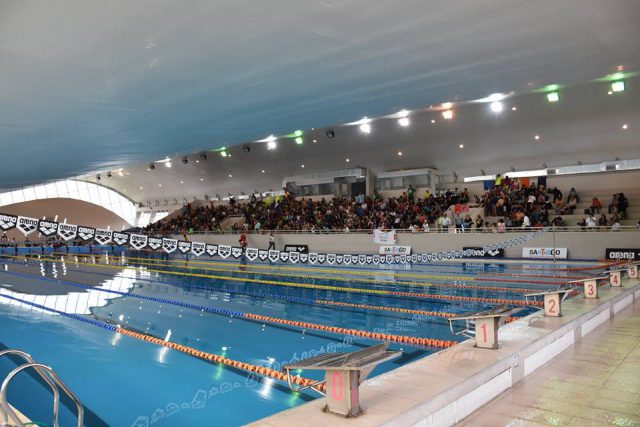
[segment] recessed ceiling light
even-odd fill
[[[540,136],[539,135],[535,135],[534,138],[535,140],[539,140],[540,138]]]
[[[402,156],[403,155],[402,151],[398,151],[397,154],[398,156]]]
[[[369,123],[364,123],[360,125],[360,131],[366,134],[372,133],[371,132],[371,127]]]
[[[559,93],[557,92],[550,92],[548,93],[547,94],[547,98],[550,103],[557,102],[559,101]]]
[[[453,111],[449,109],[442,112],[443,118],[449,120],[453,118]]]
[[[266,170],[261,170],[261,174],[262,172],[264,175],[265,171]]]
[[[625,91],[625,82],[623,81],[616,81],[611,84],[611,91],[614,92],[621,92]]]
[[[495,101],[490,104],[490,109],[495,113],[497,113],[502,112],[503,108],[503,106],[502,102],[496,101]]]
[[[303,164],[301,164],[301,168],[304,168],[306,166]]]
[[[436,120],[435,119],[431,119],[431,123],[434,124],[436,123]]]
[[[464,147],[463,143],[462,145],[461,143],[459,146],[460,149],[463,149]]]
[[[201,161],[198,159],[196,159],[196,163],[199,163]]]
[[[267,149],[272,150],[274,150],[275,149],[277,145],[275,141],[268,141],[267,144]]]
[[[452,103],[450,102],[445,102],[447,103],[443,103],[442,106],[443,109],[451,109],[452,105]]]
[[[142,190],[143,190],[143,186],[140,186],[139,189]]]
[[[409,126],[410,122],[409,118],[407,117],[403,117],[399,119],[398,122],[401,125],[399,126],[405,127]]]
[[[162,184],[160,183],[159,182],[158,187],[162,187]]]
[[[317,140],[315,139],[313,139],[313,143],[317,143]]]
[[[200,178],[201,183],[203,180],[204,182],[204,178]]]
[[[348,163],[351,161],[349,160],[351,159],[347,158],[344,160]]]
[[[300,145],[304,142],[302,137],[296,137],[295,140],[296,144]]]
[[[180,181],[180,184],[184,184],[184,181]]]
[[[165,161],[165,165],[167,168],[171,168],[172,166],[172,165],[171,161],[167,161],[166,163]]]
[[[123,175],[124,177],[124,174],[122,170],[119,170],[118,173],[118,175],[122,177]]]
[[[228,177],[231,178],[233,177],[232,174],[229,174]]]
[[[515,105],[513,108],[512,106],[512,111],[516,111],[517,109],[517,108]]]
[[[623,124],[622,127],[622,129],[626,130],[627,128],[628,130],[628,124]]]

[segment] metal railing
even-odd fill
[[[20,357],[26,362],[13,370],[9,373],[0,386],[0,427],[24,427],[24,424],[7,401],[7,388],[13,378],[21,372],[31,368],[48,384],[52,391],[53,395],[53,427],[59,427],[59,417],[60,389],[75,403],[77,410],[78,427],[82,427],[84,422],[84,409],[80,400],[60,378],[51,367],[37,362],[26,352],[19,350],[8,349],[0,352],[0,357],[12,355]],[[9,424],[10,420],[13,424]]]

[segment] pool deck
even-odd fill
[[[252,426],[355,426],[449,426],[460,422],[477,410],[484,407],[492,400],[522,381],[552,359],[566,350],[582,343],[583,338],[599,326],[609,321],[614,315],[640,299],[640,282],[623,280],[624,288],[601,287],[599,299],[589,300],[577,297],[563,303],[563,317],[549,318],[534,314],[500,328],[501,347],[496,350],[476,349],[470,340],[365,382],[360,389],[361,405],[366,413],[356,418],[348,419],[321,412],[325,399],[320,399],[257,421]],[[567,374],[585,376],[585,382],[602,374],[595,368],[586,376],[569,368]],[[611,353],[617,354],[618,349],[612,346]],[[555,359],[550,366],[555,368]],[[490,425],[498,425],[490,420]]]
[[[599,426],[606,425],[629,426],[640,425],[640,298],[632,305],[619,312],[611,321],[604,324],[572,347],[566,350],[538,371],[525,379],[456,425],[465,427],[543,425],[566,426]]]

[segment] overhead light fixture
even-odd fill
[[[623,130],[627,130],[628,128],[628,124],[623,124],[622,127]]]
[[[449,120],[453,118],[453,111],[449,109],[442,112],[443,118]]]
[[[204,180],[204,178],[200,178],[200,181],[203,182]]]
[[[277,146],[276,141],[274,140],[267,142],[267,149],[270,150],[274,150]]]
[[[299,145],[303,144],[303,138],[301,137],[296,137],[295,140],[296,144]]]
[[[184,181],[180,181],[180,184],[184,184]]]
[[[482,174],[484,175],[478,176],[465,177],[463,180],[464,183],[479,181],[493,181],[496,179],[496,175],[486,175]]]
[[[142,190],[143,190],[143,186],[140,186],[139,189]]]
[[[403,117],[399,119],[398,122],[401,125],[399,126],[405,127],[409,126],[410,122],[410,119],[407,117]]]
[[[228,177],[231,178],[233,177],[232,174],[229,174]]]
[[[460,144],[459,147],[461,149],[465,148],[464,147],[464,144]]]
[[[351,161],[349,160],[351,159],[347,158],[344,160],[348,163]]]
[[[317,143],[317,139],[313,139],[313,143]]]
[[[222,150],[221,152],[220,150],[220,154],[222,157],[226,157],[228,156],[228,152],[227,154],[226,150]]]
[[[516,111],[517,109],[517,108],[515,105],[513,108],[512,106],[512,111]]]
[[[301,164],[301,168],[304,168],[306,166],[303,164]]]
[[[546,94],[548,102],[552,103],[560,101],[559,100],[559,93],[557,92],[550,92]]]
[[[158,187],[160,187],[161,189],[162,185],[161,182],[160,184],[159,182]]]
[[[172,162],[170,161],[168,161],[164,163],[165,165],[165,167],[170,168],[172,167]]]
[[[436,123],[436,120],[435,119],[431,119],[431,123],[434,124]]]
[[[402,151],[398,151],[397,154],[398,156],[402,156],[403,154],[403,152]]]
[[[625,86],[625,82],[623,81],[616,81],[611,84],[611,91],[614,92],[621,92],[625,91],[626,87]]]
[[[371,127],[369,123],[362,123],[359,128],[361,132],[365,133],[366,134],[370,134],[371,132]]]
[[[495,101],[490,104],[490,108],[494,113],[498,113],[502,112],[503,108],[503,106],[502,102],[498,101]]]
[[[539,140],[540,138],[540,136],[539,135],[535,135],[534,138],[535,140]]]
[[[441,107],[446,110],[453,108],[452,107],[452,103],[450,102],[446,102],[441,105]]]
[[[261,170],[261,174],[262,172],[264,175],[265,171],[266,170]]]

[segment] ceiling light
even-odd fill
[[[231,178],[233,177],[232,174],[229,174],[228,177]]]
[[[490,104],[490,109],[495,113],[499,113],[503,110],[503,106],[502,102],[498,101],[495,101]]]
[[[140,186],[139,189],[142,190],[143,190],[143,186]]]
[[[410,116],[409,115],[409,111],[405,109],[399,111],[396,115],[401,118]]]
[[[625,82],[623,81],[616,81],[611,84],[611,91],[614,92],[621,92],[625,91]]]
[[[451,102],[447,102],[442,104],[442,108],[446,110],[449,109],[451,109],[452,105],[452,103]]]
[[[315,139],[313,139],[313,143],[317,143],[317,140]]]
[[[449,109],[442,112],[443,118],[449,120],[453,118],[453,111]]]
[[[348,163],[351,161],[349,160],[351,159],[347,158],[344,160]]]
[[[220,150],[220,155],[223,157],[227,157],[228,153],[227,154],[226,150],[222,150],[221,152]]]
[[[160,183],[159,182],[158,187],[162,187],[162,184]]]
[[[172,165],[171,161],[167,161],[166,163],[165,161],[165,165],[167,168],[171,168],[172,166]]]
[[[362,123],[359,128],[361,132],[366,133],[364,134],[368,134],[371,132],[371,128],[370,124],[366,123]]]
[[[463,149],[464,147],[463,143],[462,145],[461,143],[459,146],[460,149]]]
[[[203,180],[204,182],[204,178],[200,178],[201,183]]]
[[[124,174],[122,170],[119,170],[118,173],[118,175],[122,177],[123,175],[124,177]]]
[[[275,141],[276,140],[272,140],[267,142],[267,149],[272,150],[274,150],[277,146],[277,145]]]
[[[628,130],[628,124],[623,124],[622,127],[622,129],[626,130],[627,128]]]
[[[431,119],[431,123],[434,124],[436,123],[436,120],[435,119]]]
[[[513,108],[512,106],[512,111],[516,111],[517,109],[518,108],[514,106]]]
[[[398,151],[397,154],[398,156],[402,156],[404,154],[400,151]]]
[[[180,181],[180,184],[184,184],[184,181]]]
[[[300,145],[303,144],[303,138],[301,137],[296,137],[295,140],[296,144]]]
[[[539,135],[535,135],[534,138],[535,140],[539,140],[540,138],[540,136]]]
[[[266,170],[261,170],[261,174],[262,172],[264,175],[265,171]]]
[[[549,103],[550,101],[551,103],[560,101],[559,100],[559,93],[557,92],[550,92],[546,95]]]
[[[403,117],[399,119],[398,122],[401,125],[399,126],[405,127],[409,126],[410,122],[409,118],[407,117]]]
[[[304,168],[306,166],[303,164],[301,164],[301,168]]]

